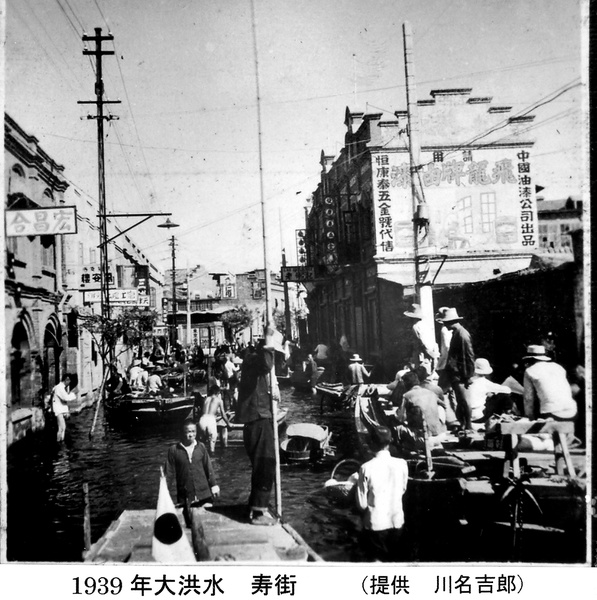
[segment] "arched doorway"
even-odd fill
[[[11,342],[10,362],[11,392],[11,406],[22,407],[31,406],[33,401],[32,384],[32,371],[31,350],[28,333],[23,323],[19,322],[14,326]]]
[[[59,340],[58,329],[54,323],[49,323],[46,327],[44,334],[44,338],[42,376],[42,394],[48,393],[59,382],[60,376],[60,363],[59,359],[62,349]]]

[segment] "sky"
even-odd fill
[[[336,155],[343,146],[345,109],[392,114],[406,108],[402,24],[408,20],[412,26],[418,99],[428,98],[429,90],[471,86],[474,96],[492,96],[494,105],[511,105],[513,116],[568,87],[573,88],[536,109],[532,132],[536,139],[533,168],[548,200],[581,194],[584,174],[582,145],[584,133],[582,68],[581,12],[579,1],[567,0],[254,0],[257,54],[253,42],[250,0],[6,0],[5,109],[64,169],[71,186],[98,202],[96,124],[86,118],[95,108],[76,101],[94,99],[94,60],[83,55],[82,33],[92,35],[96,26],[115,37],[104,45],[116,53],[103,59],[105,98],[122,102],[106,108],[119,119],[106,124],[106,195],[108,212],[170,212],[178,228],[169,231],[155,227],[165,219],[156,216],[129,234],[142,250],[163,269],[170,267],[169,235],[177,238],[177,267],[205,266],[209,271],[241,272],[264,266],[261,197],[264,201],[269,267],[278,269],[282,247],[286,248],[289,264],[295,264],[295,230],[304,226],[305,205],[320,180],[320,152]],[[259,111],[261,118],[261,185],[259,154]],[[259,82],[260,112],[257,104],[256,68]]]

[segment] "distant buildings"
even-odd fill
[[[266,312],[265,301],[265,270],[259,269],[239,274],[225,273],[211,273],[201,266],[189,271],[188,284],[186,270],[176,270],[177,314],[177,337],[181,343],[199,345],[205,350],[216,347],[226,341],[226,332],[222,317],[227,312],[237,307],[245,306],[251,311],[253,319],[251,326],[241,331],[236,337],[237,342],[246,344],[263,336]],[[274,317],[282,321],[285,309],[283,285],[275,273],[271,273],[271,296],[270,300]],[[172,323],[171,288],[166,287],[164,294],[162,317],[164,323]],[[297,299],[294,284],[290,284],[291,290],[289,306],[295,316]],[[166,286],[171,280],[171,270],[166,275]],[[166,328],[159,333],[166,334]]]
[[[491,105],[491,98],[471,96],[471,89],[432,90],[430,99],[418,101],[421,159],[416,174],[422,194],[413,202],[408,150],[409,140],[407,111],[397,111],[388,119],[383,113],[368,114],[346,111],[345,145],[337,156],[321,155],[321,182],[313,194],[306,232],[309,264],[319,268],[319,275],[309,286],[310,330],[316,341],[338,342],[345,335],[350,347],[383,364],[389,374],[408,356],[408,320],[402,314],[414,294],[414,242],[413,217],[419,222],[418,249],[419,282],[434,283],[434,287],[487,280],[528,267],[539,245],[532,153],[533,142],[526,131],[534,116],[509,116],[511,107]]]

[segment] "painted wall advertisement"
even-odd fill
[[[423,166],[418,173],[419,183],[428,208],[429,226],[427,234],[419,238],[419,248],[426,253],[440,255],[531,252],[538,246],[537,213],[529,151],[525,149],[510,149],[475,150],[465,161],[462,152],[446,152],[443,162],[431,162],[431,153],[422,155]],[[404,153],[380,153],[373,156],[373,181],[377,255],[406,256],[413,253],[413,207],[408,155]]]

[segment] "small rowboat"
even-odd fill
[[[244,424],[235,422],[234,419],[235,413],[232,411],[228,413],[231,422],[231,426],[228,432],[228,446],[243,446],[243,432]],[[287,415],[287,410],[283,408],[278,407],[277,414],[278,429],[280,429],[285,423]]]
[[[107,405],[111,414],[118,420],[148,424],[181,422],[188,418],[193,418],[195,406],[195,397],[190,395],[182,395],[162,396],[158,394],[153,394],[142,392],[134,392],[113,398]]]
[[[301,423],[289,425],[287,431],[287,438],[282,441],[280,445],[281,455],[286,462],[293,463],[301,463],[316,462],[324,458],[326,455],[333,454],[333,450],[330,446],[331,433],[327,427],[309,423]]]

